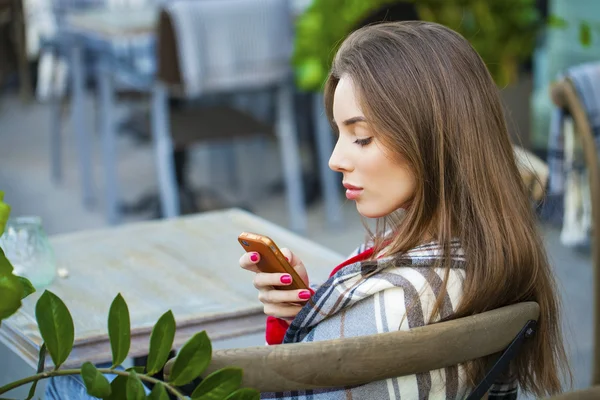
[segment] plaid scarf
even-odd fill
[[[406,330],[427,325],[436,299],[442,288],[446,270],[433,265],[443,257],[441,245],[430,243],[415,248],[401,255],[390,256],[367,262],[357,262],[339,270],[318,288],[311,302],[307,303],[291,324],[285,336],[284,343],[308,342],[368,335],[399,330]],[[373,382],[360,386],[329,389],[317,389],[280,393],[263,393],[260,398],[267,399],[321,400],[372,399],[454,399],[466,397],[467,389],[464,383],[464,372],[459,365],[434,371]],[[443,299],[437,320],[451,316],[462,295],[462,282],[464,278],[464,254],[458,242],[453,242],[450,251],[451,263],[446,294]],[[510,399],[516,398],[517,389],[515,379],[499,383],[492,387],[491,398]],[[356,250],[355,255],[365,250],[364,246]]]

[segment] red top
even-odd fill
[[[287,321],[270,316],[268,316],[266,323],[266,340],[267,344],[272,345],[281,344],[289,325]],[[330,278],[341,269],[347,266],[366,259],[373,255],[373,248],[369,248],[361,253],[343,262],[334,268],[330,274]]]

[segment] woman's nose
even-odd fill
[[[328,163],[330,169],[337,172],[347,172],[350,168],[350,164],[347,157],[344,153],[343,147],[338,140],[334,148]]]

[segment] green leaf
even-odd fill
[[[151,392],[146,399],[151,400],[169,400],[169,397],[164,386],[161,382],[157,382],[154,386]]]
[[[257,390],[247,388],[243,388],[236,391],[227,397],[225,400],[260,400],[260,394]]]
[[[128,307],[120,292],[112,302],[109,313],[108,322],[108,328],[109,336],[112,352],[112,358],[113,368],[123,363],[129,352],[131,340],[130,337],[130,317]]]
[[[549,15],[547,22],[549,26],[553,28],[564,29],[568,27],[568,22],[563,18],[556,15]]]
[[[21,306],[21,300],[23,292],[23,287],[17,278],[12,274],[0,274],[0,321],[7,318],[16,312]],[[2,254],[0,254],[0,264],[2,264]]]
[[[148,375],[154,375],[162,369],[167,360],[173,344],[176,326],[174,316],[170,310],[162,315],[154,326],[151,334],[149,351],[146,370]]]
[[[30,387],[27,398],[24,400],[30,400],[34,397],[37,386],[38,381],[37,380],[33,382]]]
[[[45,364],[46,354],[47,348],[45,343],[42,343],[42,345],[40,348],[39,353],[38,364],[36,373],[38,373],[38,374],[43,372],[45,368]]]
[[[12,275],[13,271],[13,268],[10,262],[6,256],[2,248],[0,248],[0,275]]]
[[[44,372],[46,353],[46,346],[43,342],[40,348],[39,353],[38,364],[36,373],[38,374]],[[36,388],[39,381],[39,380],[33,382],[30,388],[27,399],[25,400],[29,400],[33,398],[35,394]]]
[[[81,375],[85,385],[88,394],[95,397],[104,398],[110,396],[111,392],[111,386],[109,382],[103,374],[99,372],[95,366],[89,362],[85,362],[81,368]]]
[[[127,386],[128,381],[128,377],[123,375],[118,375],[110,384],[111,392],[110,396],[106,397],[105,396],[105,400],[122,400],[126,398]]]
[[[224,399],[235,391],[240,387],[242,380],[242,370],[239,368],[227,367],[214,372],[204,379],[191,395],[192,400],[219,400]]]
[[[15,276],[20,282],[23,287],[23,290],[22,299],[26,298],[28,296],[36,291],[36,289],[35,288],[27,278],[19,276]]]
[[[50,291],[46,290],[42,295],[37,302],[35,310],[36,318],[41,335],[51,356],[56,370],[67,359],[72,349],[74,341],[74,326],[72,317],[68,309],[61,299]]]
[[[134,371],[139,374],[144,374],[145,368],[144,366],[133,366],[126,369],[127,373],[128,372]]]
[[[4,196],[4,192],[0,191],[0,237],[3,233],[10,214],[11,209],[10,206],[3,201]]]
[[[131,371],[129,376],[127,380],[126,399],[129,400],[145,400],[146,396],[145,395],[144,387],[136,372],[135,371]]]
[[[176,386],[181,386],[190,382],[201,374],[210,363],[212,351],[211,343],[205,331],[202,331],[191,337],[183,346],[174,360],[169,379],[172,384]]]
[[[581,45],[585,47],[589,47],[591,44],[591,36],[592,34],[590,25],[586,22],[584,21],[580,23],[579,28],[579,38]]]

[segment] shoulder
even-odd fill
[[[351,258],[356,256],[362,253],[370,247],[373,245],[369,243],[363,243],[358,246],[349,254],[347,258]]]

